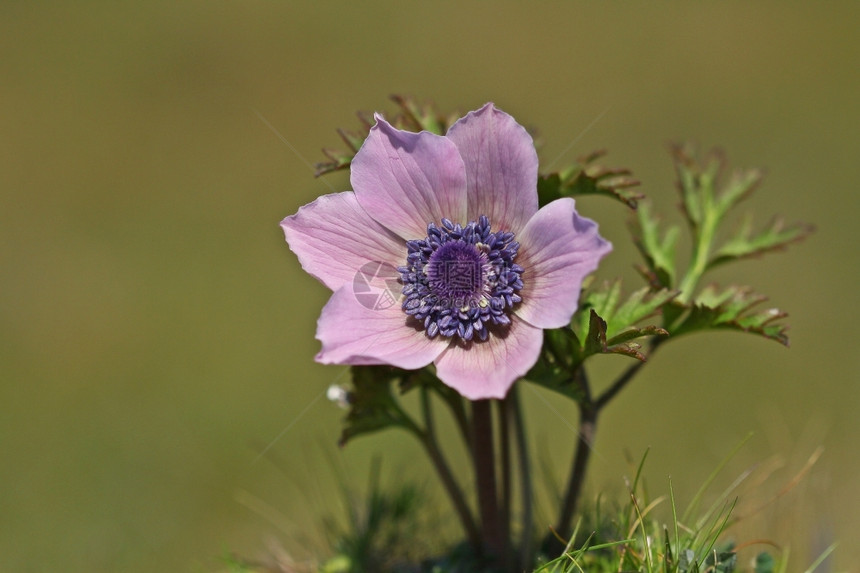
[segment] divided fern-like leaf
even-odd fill
[[[758,256],[765,253],[783,249],[792,243],[798,242],[806,238],[814,229],[809,225],[798,223],[787,225],[779,218],[774,218],[769,225],[754,235],[752,231],[752,218],[748,216],[744,220],[736,234],[719,248],[708,263],[708,270],[730,261]]]
[[[787,326],[779,322],[788,315],[784,312],[775,308],[758,311],[752,309],[768,299],[757,294],[747,287],[732,286],[722,290],[713,284],[704,289],[689,306],[675,309],[679,320],[668,328],[671,335],[676,336],[692,332],[711,329],[728,329],[756,334],[788,346]]]
[[[441,135],[445,133],[447,129],[456,119],[456,115],[443,115],[432,105],[428,104],[420,105],[412,98],[400,95],[392,95],[391,99],[399,108],[392,117],[388,118],[390,123],[398,129],[412,131],[420,131],[424,130]],[[360,148],[373,124],[373,118],[363,113],[357,113],[362,126],[358,131],[338,130],[338,134],[347,146],[348,150],[340,150],[324,149],[323,152],[330,160],[316,165],[315,175],[319,176],[341,170],[348,169],[355,154]]]
[[[659,218],[651,214],[650,204],[642,203],[637,210],[636,218],[630,226],[633,237],[634,243],[645,260],[645,266],[640,266],[638,270],[655,289],[666,288],[673,288],[676,283],[676,246],[681,231],[677,225],[670,226],[661,237],[659,226],[660,222]]]
[[[673,298],[677,293],[664,289],[654,292],[647,287],[634,292],[619,306],[621,299],[621,283],[617,280],[611,283],[607,282],[599,289],[590,292],[586,295],[582,309],[578,315],[577,329],[583,341],[583,358],[597,353],[608,353],[623,354],[643,361],[647,358],[640,350],[641,346],[632,340],[650,336],[665,336],[669,334],[666,330],[657,325],[638,326],[642,320],[659,313],[660,308]]]
[[[632,209],[636,209],[639,201],[645,196],[632,189],[640,184],[631,174],[630,170],[623,168],[609,168],[594,162],[607,153],[601,150],[579,158],[576,164],[562,171],[539,176],[538,185],[539,204],[542,206],[558,198],[591,195],[605,196],[621,202]]]

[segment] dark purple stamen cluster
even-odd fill
[[[523,299],[518,293],[523,287],[522,274],[524,269],[513,262],[519,248],[512,232],[491,232],[489,219],[484,215],[462,227],[443,217],[440,228],[431,222],[427,226],[427,238],[407,241],[407,265],[398,268],[403,284],[403,310],[422,324],[428,336],[432,338],[439,334],[449,338],[457,336],[466,341],[476,338],[483,341],[487,339],[489,326],[510,324],[509,311]]]

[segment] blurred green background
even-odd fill
[[[661,211],[674,218],[675,199],[666,142],[681,138],[724,147],[734,165],[767,167],[767,183],[742,210],[754,210],[762,224],[774,212],[817,224],[817,235],[789,252],[726,269],[715,279],[752,284],[790,314],[792,348],[743,335],[719,334],[680,339],[660,352],[640,378],[608,411],[599,432],[589,492],[620,492],[631,465],[651,445],[647,474],[653,495],[665,493],[670,474],[683,504],[744,434],[756,433],[718,483],[718,491],[751,464],[778,468],[762,485],[751,479],[743,487],[742,511],[751,510],[779,493],[820,445],[825,453],[799,485],[742,523],[735,533],[738,542],[763,537],[791,546],[798,572],[835,538],[844,541],[829,565],[858,572],[860,400],[860,362],[853,347],[856,320],[860,98],[857,3],[684,3],[356,2],[0,2],[0,571],[210,571],[224,568],[220,558],[231,551],[260,557],[273,539],[299,560],[323,556],[320,518],[340,513],[336,475],[363,483],[371,454],[386,452],[383,481],[403,475],[422,480],[429,470],[409,438],[393,433],[335,448],[341,413],[321,396],[345,369],[315,365],[315,320],[329,293],[301,269],[283,241],[278,221],[322,193],[349,188],[345,174],[315,180],[310,165],[322,159],[321,146],[339,146],[335,127],[357,127],[354,110],[394,111],[387,95],[404,92],[464,112],[491,100],[542,135],[542,165],[558,168],[587,151],[607,147],[610,165],[631,167]],[[575,419],[575,409],[526,390],[532,437],[559,480],[574,442],[564,417]],[[617,249],[598,273],[635,283],[624,208],[597,198],[580,201],[580,212],[597,219]],[[625,359],[612,357],[597,365],[607,376]],[[256,111],[279,131],[285,144],[261,121]]]

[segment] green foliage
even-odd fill
[[[715,502],[714,507],[694,519],[691,511],[698,507],[698,494],[680,519],[671,482],[668,495],[651,500],[641,482],[640,477],[645,458],[643,457],[633,481],[628,490],[629,504],[608,512],[599,504],[592,510],[583,513],[563,555],[548,561],[537,568],[534,573],[615,573],[622,571],[633,573],[772,573],[779,562],[770,553],[760,553],[750,565],[739,559],[739,546],[724,539],[736,499],[731,499],[726,492]],[[667,502],[672,506],[669,523],[653,515],[657,506]],[[705,490],[712,480],[713,474],[700,491]],[[725,465],[726,459],[714,473]]]
[[[586,394],[576,381],[577,371],[589,357],[598,354],[617,354],[644,361],[648,358],[641,340],[670,337],[711,330],[732,330],[754,334],[788,345],[786,327],[781,321],[787,314],[778,309],[757,310],[766,299],[747,287],[731,286],[721,289],[712,284],[699,291],[698,284],[706,272],[719,265],[781,249],[806,237],[813,229],[803,224],[785,225],[777,219],[764,229],[754,234],[749,218],[726,242],[715,248],[720,227],[731,209],[755,190],[761,182],[762,174],[759,170],[736,170],[729,178],[725,176],[725,158],[720,152],[711,152],[699,163],[689,145],[672,147],[681,201],[681,210],[687,223],[692,241],[690,260],[684,272],[677,266],[677,249],[682,231],[676,224],[665,227],[647,202],[639,202],[641,194],[634,198],[625,186],[630,177],[627,170],[594,169],[589,165],[601,154],[593,154],[567,170],[541,177],[538,186],[541,205],[563,196],[582,194],[600,194],[612,197],[637,210],[631,228],[634,242],[644,260],[638,269],[648,285],[623,298],[620,281],[608,282],[585,292],[569,329],[546,332],[544,348],[539,360],[526,378],[581,402]]]
[[[653,289],[670,288],[676,284],[676,270],[675,265],[677,241],[680,235],[680,228],[675,225],[669,227],[661,238],[660,231],[660,220],[651,213],[650,203],[641,203],[637,210],[637,217],[631,227],[634,242],[645,260],[645,266],[638,267],[640,272],[646,279]]]
[[[802,224],[785,225],[777,218],[760,232],[753,232],[751,219],[747,217],[741,226],[728,240],[717,246],[719,229],[729,211],[755,190],[763,179],[760,170],[737,170],[727,177],[724,155],[719,152],[710,152],[699,162],[690,146],[677,145],[672,148],[681,199],[681,209],[691,233],[692,243],[690,260],[684,273],[680,273],[676,261],[676,247],[680,231],[676,225],[661,233],[661,223],[646,204],[640,206],[632,230],[635,242],[645,262],[638,268],[653,292],[662,292],[668,289],[677,292],[677,296],[665,301],[662,308],[663,326],[671,336],[713,329],[728,329],[756,334],[787,345],[786,326],[778,322],[787,315],[778,309],[758,311],[752,309],[767,299],[747,287],[731,286],[723,289],[710,285],[699,291],[698,284],[705,273],[719,265],[781,249],[808,236],[813,228]]]
[[[405,564],[415,561],[416,550],[423,549],[417,541],[420,528],[419,519],[425,509],[423,492],[413,484],[380,485],[380,465],[378,461],[372,466],[368,492],[363,498],[355,493],[352,486],[345,482],[342,487],[347,516],[347,523],[342,528],[335,520],[327,520],[326,531],[330,537],[335,554],[320,567],[320,573],[375,573],[390,571],[408,570]]]
[[[562,197],[575,197],[585,195],[597,195],[604,196],[617,200],[634,209],[644,196],[640,193],[631,189],[639,185],[639,181],[633,178],[629,170],[622,168],[607,168],[594,162],[607,153],[601,150],[580,158],[576,164],[559,172],[538,176],[538,198],[541,206]]]
[[[424,130],[441,135],[447,132],[448,127],[457,119],[457,115],[443,115],[431,104],[420,105],[412,98],[400,95],[392,95],[391,100],[398,105],[397,111],[391,116],[386,118],[393,126],[401,130],[418,131]],[[330,160],[316,165],[316,176],[322,175],[349,168],[352,160],[366,138],[374,122],[372,116],[362,113],[357,114],[362,126],[356,131],[337,129],[338,133],[348,149],[343,150],[324,149],[323,152]]]
[[[733,449],[707,479],[683,513],[677,508],[674,490],[670,479],[667,494],[652,500],[641,480],[646,455],[642,459],[629,486],[627,503],[609,507],[598,498],[597,503],[583,513],[563,553],[558,556],[541,556],[533,569],[534,573],[724,573],[781,573],[787,570],[789,551],[752,553],[751,546],[770,541],[756,540],[738,544],[727,538],[727,528],[733,523],[732,514],[737,500],[731,497],[731,488],[718,496],[709,509],[700,511],[701,495],[714,483],[714,479],[746,440]],[[483,564],[464,544],[450,547],[444,554],[430,557],[425,553],[429,548],[421,543],[428,538],[420,528],[420,514],[428,509],[419,489],[409,485],[379,487],[378,465],[374,467],[366,500],[361,502],[345,488],[347,513],[345,527],[329,522],[328,528],[335,554],[320,567],[320,573],[360,573],[370,571],[380,573],[421,572],[434,573],[488,573],[498,571]],[[831,545],[805,571],[811,573],[835,550]],[[668,516],[656,516],[659,506],[669,504]],[[259,568],[241,568],[234,562],[235,571],[263,571]]]
[[[634,292],[619,306],[621,299],[621,282],[617,280],[610,283],[604,283],[600,289],[590,291],[586,294],[578,314],[580,321],[576,328],[585,342],[584,349],[585,357],[598,353],[614,353],[626,355],[644,361],[646,357],[640,351],[640,345],[631,341],[648,336],[668,336],[669,332],[657,325],[638,326],[642,321],[657,314],[662,306],[675,297],[677,293],[664,289],[653,291],[646,287]],[[588,311],[588,323],[584,321]]]
[[[765,253],[783,249],[792,243],[800,241],[813,231],[813,226],[797,223],[786,225],[783,219],[779,218],[772,219],[771,223],[757,233],[753,235],[752,217],[748,215],[744,219],[734,236],[720,246],[709,261],[707,266],[708,270],[730,261],[760,256]]]
[[[390,427],[412,427],[412,422],[401,408],[392,391],[392,382],[403,377],[403,371],[388,366],[355,366],[351,368],[353,389],[350,395],[350,408],[345,420],[339,443],[343,445],[357,436],[378,431]]]
[[[526,375],[526,379],[555,391],[578,402],[585,398],[580,387],[573,383],[576,373],[577,366],[581,363],[583,353],[582,344],[571,329],[555,329],[544,331],[544,344],[537,362]]]
[[[672,320],[671,332],[674,336],[702,330],[727,329],[756,334],[775,341],[787,346],[789,341],[786,332],[787,327],[778,321],[788,315],[779,309],[753,310],[757,306],[768,299],[764,296],[755,294],[749,288],[733,286],[721,289],[714,285],[710,285],[699,293],[690,304],[667,307],[664,312],[666,317]]]
[[[699,286],[705,274],[717,266],[782,249],[807,237],[812,228],[776,219],[757,231],[748,216],[732,234],[722,231],[730,213],[761,184],[763,173],[755,169],[727,171],[724,154],[715,150],[699,159],[691,146],[675,145],[671,149],[690,249],[688,260],[679,264],[679,245],[682,239],[681,225],[665,225],[635,188],[639,184],[627,169],[607,168],[596,162],[605,152],[594,152],[564,170],[539,176],[537,187],[540,206],[560,198],[593,195],[608,197],[636,211],[630,229],[643,263],[637,267],[646,285],[625,295],[620,281],[607,281],[583,290],[578,310],[567,327],[544,330],[544,342],[538,360],[525,378],[579,403],[582,428],[588,422],[591,437],[600,411],[623,389],[659,344],[685,334],[717,330],[747,332],[788,345],[783,310],[759,308],[766,298],[743,286]],[[563,556],[542,565],[537,571],[591,572],[736,573],[740,572],[735,546],[721,541],[735,502],[725,498],[692,524],[688,514],[698,510],[701,492],[679,520],[671,491],[673,524],[669,528],[648,516],[655,505],[638,495],[638,475],[629,491],[631,504],[619,519],[606,523],[597,518],[583,540],[574,532]],[[353,366],[349,408],[340,443],[389,427],[400,427],[415,435],[430,457],[470,540],[461,549],[433,563],[430,570],[439,573],[482,570],[476,559],[482,553],[477,523],[437,440],[431,404],[436,400],[448,407],[470,454],[475,455],[470,415],[462,396],[436,379],[432,365],[413,372],[383,366]],[[343,535],[338,558],[327,571],[361,571],[362,552],[378,539],[371,534],[376,517],[388,516],[389,506],[384,503],[372,493],[363,535]],[[394,96],[399,112],[390,119],[397,128],[444,134],[456,116],[444,116],[431,106],[419,106],[411,99]],[[616,354],[636,360],[598,396],[593,396],[584,363],[597,354]],[[591,445],[585,437],[577,447],[570,488],[564,497],[557,532],[569,533]],[[326,153],[332,161],[319,165],[318,175],[347,167],[366,137],[372,121],[361,115],[363,129],[357,133],[339,131],[349,150]],[[421,393],[421,424],[402,409],[397,395],[417,388]],[[776,562],[765,553],[756,558],[754,573],[773,573]],[[357,515],[349,516],[357,528]]]

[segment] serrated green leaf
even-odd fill
[[[728,182],[721,190],[717,199],[719,208],[721,213],[725,213],[737,204],[752,194],[760,185],[764,177],[764,173],[761,169],[740,169],[733,172]]]
[[[681,204],[682,210],[690,225],[695,230],[705,224],[706,219],[717,203],[716,194],[716,188],[717,180],[725,164],[724,154],[719,150],[713,150],[704,157],[702,161],[697,160],[695,147],[689,143],[672,145],[670,149],[675,165],[678,189],[681,195]]]
[[[652,325],[640,328],[632,327],[624,330],[607,340],[607,344],[610,346],[614,346],[626,343],[631,340],[648,336],[668,336],[669,332],[661,327]]]
[[[631,174],[628,169],[618,168],[608,168],[593,162],[604,155],[606,151],[597,151],[579,159],[576,164],[559,172],[539,176],[538,185],[539,204],[542,206],[560,197],[573,197],[585,195],[600,195],[618,200],[634,210],[644,196],[639,192],[631,189],[641,184]]]
[[[337,131],[341,138],[349,147],[353,153],[358,152],[366,137],[366,133],[358,133],[338,128]]]
[[[788,346],[787,326],[778,322],[788,314],[774,308],[756,312],[751,309],[768,299],[764,296],[756,294],[746,287],[729,287],[725,289],[719,289],[715,286],[709,286],[701,292],[691,304],[685,305],[671,301],[668,306],[680,306],[674,313],[679,319],[667,329],[673,337],[692,332],[713,329],[730,329],[756,334],[775,341]]]
[[[419,105],[412,98],[400,95],[394,95],[390,97],[398,106],[400,110],[388,119],[393,126],[401,130],[416,131],[426,130],[441,135],[445,133],[448,127],[457,118],[453,116],[446,116],[438,112],[433,105]],[[338,130],[339,135],[349,148],[345,151],[323,149],[324,154],[331,160],[319,163],[315,167],[315,175],[319,176],[348,168],[354,156],[366,138],[373,123],[372,116],[359,112],[358,116],[362,127],[356,131]]]
[[[586,295],[584,299],[584,306],[592,309],[601,317],[608,321],[613,317],[621,295],[621,284],[620,280],[610,281],[604,282],[599,289],[590,290]]]
[[[635,244],[645,260],[646,267],[639,270],[654,288],[674,288],[676,277],[675,261],[676,257],[676,247],[680,232],[679,228],[674,225],[669,227],[661,238],[660,233],[660,220],[651,213],[650,204],[642,203],[637,210],[636,218],[631,226],[631,230]]]
[[[391,100],[398,104],[402,111],[404,117],[413,122],[413,126],[416,131],[425,130],[440,135],[444,135],[449,124],[431,104],[420,105],[412,98],[397,94],[391,96]]]
[[[632,340],[646,336],[665,336],[669,333],[660,327],[652,326],[641,328],[630,328],[612,339],[607,339],[606,332],[607,323],[592,308],[589,313],[589,327],[582,351],[582,359],[595,354],[618,354],[628,356],[644,362],[647,357],[640,352],[642,346]]]
[[[631,294],[625,303],[614,312],[608,320],[607,336],[614,339],[619,333],[626,331],[646,318],[655,315],[664,304],[675,297],[677,293],[668,289],[663,289],[655,292],[646,287]]]
[[[636,326],[639,322],[658,313],[659,309],[676,295],[672,291],[664,290],[653,292],[646,287],[635,292],[619,306],[621,298],[621,281],[605,282],[600,289],[588,292],[585,297],[583,307],[578,314],[579,320],[577,328],[584,343],[582,350],[583,358],[600,353],[612,353],[625,355],[644,361],[646,357],[640,352],[641,346],[630,341],[647,336],[665,336],[669,333],[659,326],[651,325],[642,327]]]
[[[811,226],[798,223],[785,226],[783,219],[774,219],[767,227],[756,234],[752,234],[752,218],[747,216],[735,235],[718,249],[708,264],[709,269],[733,260],[758,256],[767,252],[784,249],[788,245],[805,239],[813,230]]]
[[[726,176],[726,161],[723,153],[718,150],[711,151],[702,158],[698,157],[693,147],[689,145],[674,145],[672,150],[677,176],[677,186],[682,197],[681,207],[693,236],[692,256],[685,272],[677,284],[680,291],[677,301],[687,304],[694,296],[699,282],[707,271],[714,267],[729,261],[757,255],[770,250],[781,248],[806,236],[812,229],[801,225],[785,227],[777,220],[759,234],[753,234],[749,221],[726,243],[714,252],[720,227],[728,211],[753,193],[763,180],[763,171],[756,169],[735,170],[730,176]],[[659,284],[661,277],[653,262],[654,253],[644,246],[647,261],[652,264],[640,271],[650,282]]]
[[[588,332],[584,340],[584,356],[589,356],[594,354],[603,353],[607,351],[606,334],[606,328],[607,324],[597,313],[593,308],[589,313],[589,325]]]

